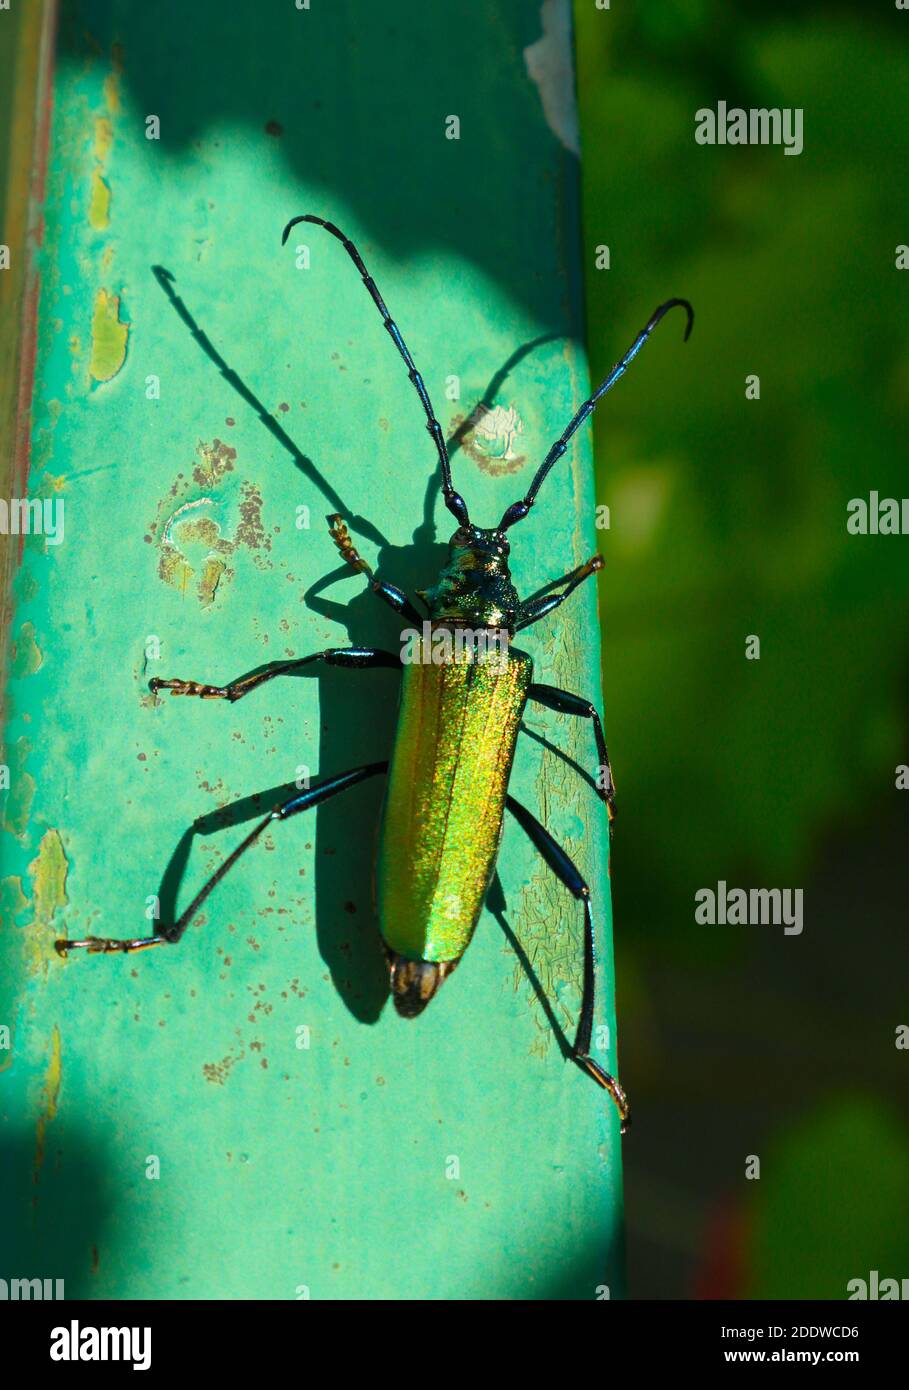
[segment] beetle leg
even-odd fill
[[[302,658],[273,663],[237,679],[224,687],[189,680],[153,678],[148,685],[154,694],[163,689],[170,689],[172,695],[197,696],[204,699],[220,698],[234,702],[266,682],[278,676],[293,674],[312,662],[323,661],[327,664],[347,668],[391,668],[400,666],[400,658],[387,651],[364,647],[326,649]]]
[[[615,787],[602,725],[596,709],[590,701],[556,687],[535,683],[528,688],[528,699],[561,713],[573,715],[592,720],[599,763],[599,775],[596,780],[597,795],[606,804],[611,838],[616,814]]]
[[[340,514],[332,514],[328,519],[330,534],[343,559],[355,572],[364,574],[371,590],[394,610],[418,625],[422,623],[422,618],[405,594],[395,586],[377,578],[368,562],[361,556],[354,546],[344,519]]]
[[[536,622],[557,607],[587,578],[601,569],[604,563],[600,555],[595,555],[573,571],[547,585],[544,590],[523,602],[518,609],[514,631],[518,631]],[[550,592],[562,585],[566,587],[559,593]]]
[[[506,799],[506,805],[555,874],[583,906],[585,922],[583,991],[579,1021],[571,1052],[572,1059],[603,1088],[609,1091],[620,1115],[622,1134],[630,1122],[629,1102],[621,1085],[590,1056],[590,1050],[595,1003],[595,984],[596,962],[593,918],[590,903],[590,890],[570,858],[538,820],[510,794]]]
[[[63,939],[55,941],[56,952],[64,957],[73,949],[84,949],[91,953],[130,953],[153,946],[178,942],[208,896],[238,860],[273,822],[284,820],[323,802],[352,786],[372,776],[387,771],[387,760],[364,766],[321,780],[274,808],[245,838],[209,878],[186,909],[172,925],[164,928],[153,937],[127,940],[92,937],[75,941]]]

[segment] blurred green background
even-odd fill
[[[617,775],[619,811],[613,867],[622,1074],[637,1108],[625,1158],[631,1296],[845,1297],[848,1279],[909,1275],[909,1139],[905,1078],[909,1057],[895,1047],[895,1029],[906,1022],[906,802],[894,770],[908,760],[909,538],[847,535],[846,506],[851,497],[906,496],[904,436],[909,385],[905,276],[895,268],[896,247],[909,239],[906,211],[908,16],[889,6],[684,0],[598,10],[593,0],[576,0],[589,351],[594,380],[602,378],[655,305],[672,294],[690,297],[698,315],[690,343],[680,348],[683,320],[670,315],[632,372],[596,414],[597,501],[610,507],[602,588],[607,733]],[[805,927],[800,937],[771,926],[696,926],[694,892],[722,880],[741,887],[803,887]],[[723,100],[730,106],[803,108],[805,150],[796,158],[775,147],[697,145],[695,112]],[[745,638],[761,637],[761,660],[745,660]],[[745,400],[747,375],[760,376],[760,400]],[[746,1179],[746,1156],[761,1158],[760,1181]],[[610,246],[610,270],[595,269],[596,247]]]

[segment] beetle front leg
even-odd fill
[[[524,601],[519,608],[515,625],[516,632],[536,622],[561,604],[587,578],[601,569],[604,563],[600,555],[595,555],[573,571],[552,582],[540,593]],[[562,585],[566,587],[559,593],[550,592]]]
[[[581,1009],[575,1038],[571,1050],[572,1060],[610,1094],[619,1112],[622,1134],[630,1122],[630,1109],[627,1097],[620,1083],[590,1056],[595,999],[596,951],[589,888],[570,858],[538,820],[510,794],[506,799],[507,807],[555,874],[583,906],[585,922],[583,986]]]
[[[607,807],[611,838],[616,814],[615,787],[602,724],[594,705],[588,700],[559,688],[543,684],[532,684],[528,690],[528,699],[561,713],[578,716],[592,721],[599,763],[599,775],[596,780],[597,794]]]
[[[364,575],[373,593],[385,602],[396,612],[419,626],[423,620],[403,591],[376,576],[371,567],[355,548],[345,521],[340,514],[332,514],[328,519],[330,534],[344,561],[356,572]]]
[[[153,678],[149,683],[150,690],[156,694],[159,690],[168,689],[173,696],[194,696],[205,699],[224,699],[235,702],[259,686],[278,676],[293,674],[313,662],[319,661],[349,669],[400,667],[400,658],[384,650],[362,647],[327,649],[300,659],[271,663],[224,686],[202,683],[190,680]]]

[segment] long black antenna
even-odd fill
[[[450,464],[442,428],[436,418],[426,387],[397,326],[390,314],[354,243],[334,224],[317,216],[308,214],[293,218],[283,230],[282,245],[286,243],[292,228],[303,221],[321,226],[341,242],[362,277],[363,281],[382,317],[384,325],[407,365],[410,378],[418,394],[427,418],[427,428],[435,443],[438,453],[442,477],[442,491],[446,505],[462,526],[470,525],[467,508],[463,498],[455,491],[452,484]]]
[[[643,346],[652,331],[669,310],[676,306],[681,306],[686,310],[688,318],[684,339],[688,340],[694,321],[694,310],[686,299],[673,298],[660,305],[620,361],[612,368],[609,374],[577,412],[563,433],[550,450],[536,474],[524,499],[513,504],[506,510],[499,524],[499,530],[505,530],[527,515],[545,478],[557,460],[565,453],[570,439],[592,412],[600,399],[624,374],[631,362]]]

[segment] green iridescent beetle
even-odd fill
[[[471,523],[465,501],[453,488],[446,442],[419,372],[354,244],[332,223],[307,214],[288,223],[282,241],[299,222],[317,223],[340,241],[360,273],[418,393],[439,458],[443,499],[457,521],[446,564],[435,585],[419,594],[428,612],[424,618],[400,589],[376,577],[355,548],[341,516],[329,517],[331,535],[345,561],[366,577],[373,592],[416,626],[406,656],[368,647],[336,648],[269,665],[223,686],[178,679],[152,679],[151,691],[235,702],[265,682],[316,661],[347,668],[394,667],[402,672],[400,707],[392,758],[320,780],[269,813],[225,860],[175,922],[150,937],[123,940],[97,937],[57,941],[58,952],[127,953],[178,941],[214,887],[271,823],[305,811],[371,776],[388,773],[376,873],[378,917],[389,966],[390,988],[398,1012],[406,1018],[419,1015],[457,965],[472,939],[494,871],[506,809],[516,818],[554,873],[582,904],[585,922],[582,1005],[570,1057],[613,1097],[625,1129],[630,1113],[624,1090],[589,1054],[595,1005],[595,940],[589,888],[567,855],[533,814],[507,793],[518,732],[527,701],[592,721],[600,772],[596,788],[607,809],[611,835],[615,811],[612,777],[602,725],[592,702],[569,692],[533,681],[532,658],[512,645],[512,637],[559,606],[602,562],[598,555],[522,602],[510,578],[508,529],[527,515],[545,478],[599,400],[624,373],[660,319],[675,305],[687,310],[686,340],[694,320],[689,302],[675,298],[662,303],[618,363],[571,420],[538,469],[524,498],[507,508],[496,528],[480,528]]]

